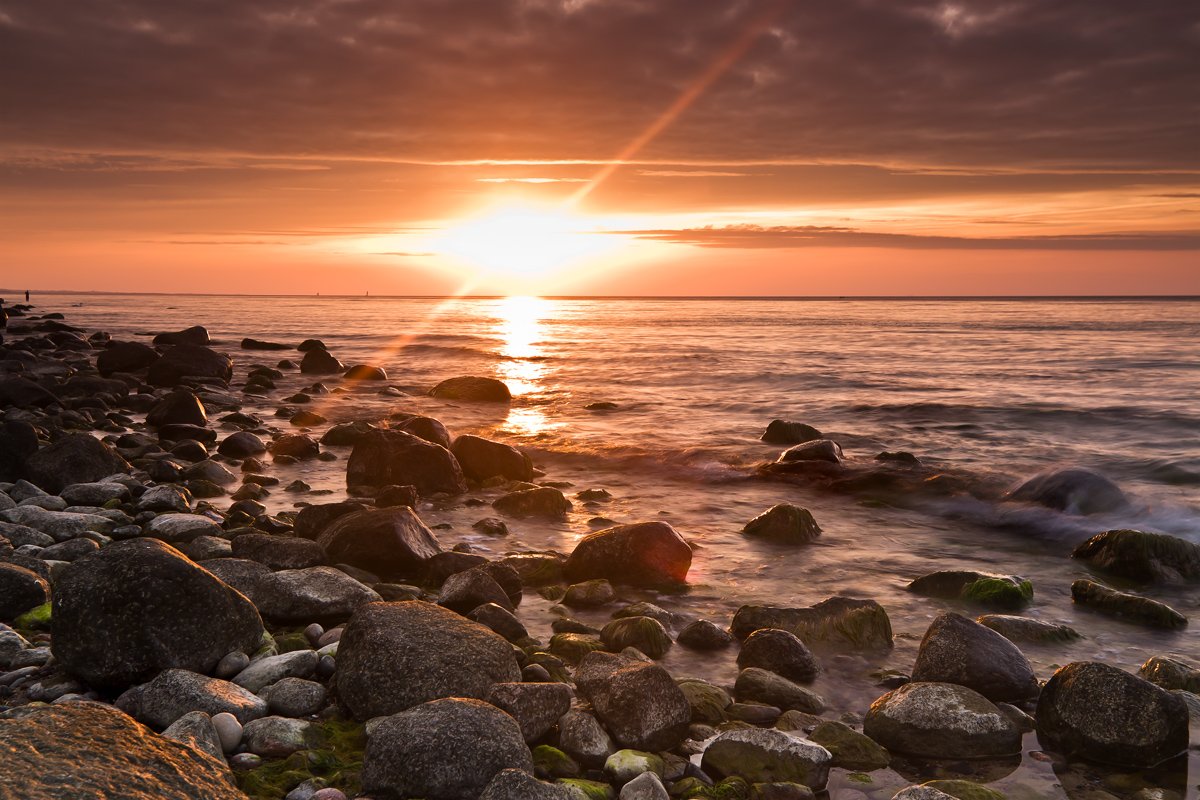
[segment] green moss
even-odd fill
[[[265,800],[278,800],[306,780],[319,779],[353,797],[361,790],[360,775],[366,739],[361,725],[352,722],[331,720],[318,724],[326,746],[320,750],[299,751],[282,760],[265,763],[257,769],[235,774],[238,786],[248,796]]]
[[[291,633],[283,635],[279,635],[274,638],[277,649],[280,654],[302,650],[309,650],[313,649],[310,643],[303,633]]]
[[[1008,580],[997,578],[981,578],[963,588],[961,595],[963,599],[999,608],[1014,610],[1022,608],[1034,599],[1032,583],[1026,579],[1018,584]]]
[[[538,594],[550,601],[554,602],[562,599],[565,595],[567,591],[565,587],[558,585],[550,585],[548,586],[543,586],[537,589]]]
[[[590,800],[615,800],[616,795],[612,787],[606,783],[577,779],[560,779],[556,784],[572,787],[580,792]]]
[[[935,780],[922,784],[931,787],[961,800],[1007,800],[1005,795],[996,790],[971,781],[950,779],[952,780]]]
[[[673,798],[681,798],[684,800],[711,800],[712,796],[709,788],[707,784],[697,778],[691,777],[687,777],[675,783],[671,793]]]
[[[739,777],[733,776],[724,779],[710,789],[711,797],[715,800],[748,800],[751,796],[751,788],[747,781]]]
[[[13,625],[20,632],[25,635],[29,632],[43,630],[49,630],[51,621],[51,603],[46,603],[30,610],[16,618]]]
[[[582,774],[582,770],[577,762],[561,750],[547,745],[541,745],[533,749],[532,754],[536,777],[543,778],[576,778]]]
[[[861,773],[851,773],[846,776],[850,781],[866,785],[874,784],[873,778],[870,775]]]

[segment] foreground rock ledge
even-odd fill
[[[0,796],[35,800],[85,797],[94,800],[245,800],[245,795],[234,787],[227,765],[194,748],[154,734],[117,709],[97,703],[75,702],[51,706],[26,706],[0,714]]]

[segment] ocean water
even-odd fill
[[[868,673],[881,668],[908,671],[929,621],[948,610],[975,617],[986,609],[909,594],[904,585],[921,574],[942,569],[971,569],[1023,576],[1034,583],[1035,599],[1024,615],[1071,625],[1086,637],[1072,644],[1021,645],[1041,680],[1072,660],[1103,660],[1133,672],[1152,655],[1167,654],[1200,664],[1200,637],[1195,630],[1156,632],[1073,606],[1069,586],[1090,571],[1069,558],[1072,547],[1104,529],[1135,528],[1200,540],[1200,301],[1137,299],[859,300],[797,299],[471,299],[87,295],[36,296],[40,311],[61,310],[73,324],[134,340],[200,323],[235,363],[235,388],[250,366],[299,355],[239,349],[243,336],[288,343],[319,337],[343,363],[381,365],[403,397],[380,396],[375,386],[320,395],[311,407],[334,423],[353,419],[384,420],[398,410],[439,418],[453,434],[473,433],[508,442],[528,451],[546,480],[570,483],[564,494],[601,487],[613,496],[607,503],[576,503],[566,520],[507,520],[512,534],[499,540],[473,532],[471,523],[495,512],[457,500],[417,509],[447,548],[464,541],[491,555],[548,548],[565,552],[607,522],[668,521],[695,547],[689,590],[680,594],[622,593],[726,625],[741,604],[807,606],[837,594],[875,599],[887,609],[898,638],[892,651],[866,654],[822,653],[825,673],[813,684],[835,710],[863,713],[882,692]],[[967,494],[912,497],[911,503],[879,504],[853,493],[830,493],[803,480],[766,480],[755,472],[785,449],[758,439],[775,417],[811,424],[840,444],[850,464],[867,468],[880,451],[909,450],[929,468],[1002,488],[1052,466],[1078,466],[1100,472],[1121,487],[1131,504],[1119,512],[1087,516]],[[784,547],[749,539],[740,532],[747,521],[780,501],[805,506],[824,531],[809,547]],[[447,402],[426,394],[444,378],[467,374],[499,377],[516,395],[511,406]],[[1016,796],[1073,797],[1045,761],[1030,756],[994,785]],[[297,477],[334,493],[311,502],[343,500],[347,448],[333,448],[340,459],[271,469],[285,483]],[[735,652],[699,655],[676,645],[662,661],[673,672],[733,684]],[[528,592],[518,612],[532,634],[548,640],[555,609],[538,595]],[[1200,586],[1165,586],[1144,591],[1189,616],[1198,615]],[[291,429],[286,419],[270,416],[283,398],[315,380],[293,370],[262,409],[270,427]],[[306,498],[278,491],[265,501],[276,512]],[[611,608],[575,615],[596,625],[607,620]],[[593,412],[584,406],[605,400],[617,409]],[[337,376],[322,381],[331,390],[342,384]],[[490,502],[499,490],[473,494]]]

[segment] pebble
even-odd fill
[[[262,765],[263,760],[260,756],[247,752],[236,754],[229,758],[230,767],[235,770],[242,771],[250,771]]]
[[[246,654],[239,651],[235,651],[228,654],[219,661],[214,672],[214,676],[223,680],[228,680],[237,675],[249,665],[250,659]]]
[[[223,712],[213,716],[212,720],[221,743],[222,749],[225,753],[232,753],[241,743],[243,727],[232,713]]]
[[[303,632],[308,641],[316,647],[323,646],[321,641],[325,633],[324,627],[317,623],[312,623],[305,628]]]

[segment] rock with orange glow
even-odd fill
[[[451,453],[445,448],[408,433],[394,430],[373,430],[362,436],[355,445],[347,464],[347,485],[380,487],[394,485],[413,485],[423,497],[438,492],[461,494],[467,490],[461,466]]]
[[[383,575],[403,575],[415,573],[442,549],[435,536],[408,507],[401,506],[382,509],[368,509],[344,515],[332,521],[317,537],[317,543],[325,549],[332,561],[345,563]]]
[[[510,402],[512,398],[511,392],[503,382],[493,378],[473,376],[462,376],[444,380],[431,390],[430,395],[443,399],[488,402]]]
[[[532,462],[528,455],[512,446],[471,435],[460,435],[454,440],[451,451],[459,462],[466,476],[474,481],[483,481],[496,476],[500,476],[510,480],[529,481],[534,477]]]
[[[691,548],[674,528],[667,523],[656,521],[619,526],[594,533],[581,540],[564,565],[564,573],[568,581],[574,583],[598,578],[638,586],[656,586],[664,584],[685,582],[692,558]]]

